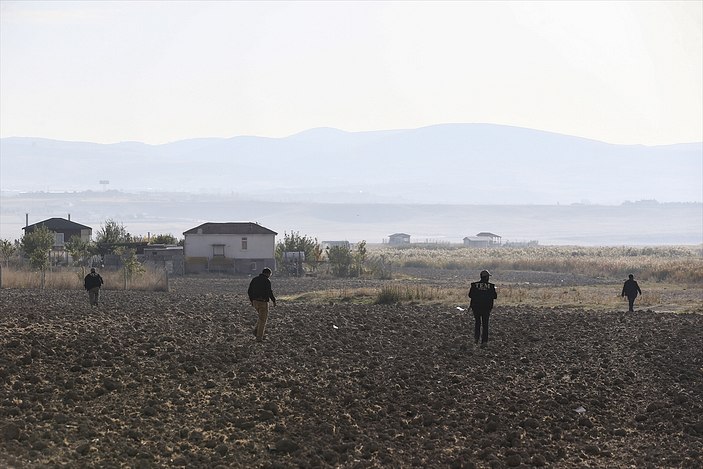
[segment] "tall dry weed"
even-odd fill
[[[124,289],[146,291],[166,291],[168,287],[168,279],[163,271],[147,268],[144,272],[125,278],[124,270],[112,271],[103,269],[100,273],[104,281],[103,288],[107,290],[120,290]],[[78,290],[83,289],[83,283],[86,269],[74,268],[49,271],[44,272],[44,288],[59,290]],[[2,288],[40,289],[42,284],[42,272],[36,271],[8,268],[2,268]]]
[[[374,247],[370,251],[370,257],[381,257],[396,267],[431,268],[457,270],[478,270],[483,269],[533,271],[543,271],[580,274],[600,278],[626,278],[630,272],[640,279],[650,281],[668,281],[690,283],[703,283],[703,249],[699,246],[631,247],[563,247],[559,246],[514,248],[506,247],[477,249],[473,248],[442,246],[431,249],[415,247],[395,248],[385,247]]]

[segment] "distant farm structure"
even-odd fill
[[[185,273],[185,258],[183,254],[184,246],[159,244],[152,244],[144,247],[142,258],[145,264],[149,264],[153,266],[165,269],[170,274],[174,274],[181,275]]]
[[[397,233],[389,235],[388,244],[392,246],[396,246],[409,245],[410,243],[410,235],[405,233]]]
[[[484,231],[478,233],[474,236],[467,236],[462,239],[461,245],[465,247],[476,248],[490,248],[503,246],[502,236],[496,234],[491,232]],[[445,239],[433,239],[427,238],[422,241],[415,241],[411,243],[411,235],[404,233],[396,233],[389,236],[386,244],[397,247],[410,246],[419,247],[424,246],[451,245],[452,243]],[[537,241],[531,241],[527,242],[511,243],[512,246],[533,246],[538,244]]]
[[[496,247],[502,245],[502,237],[493,233],[489,232],[480,232],[474,236],[470,236],[463,238],[463,245],[467,247],[477,248],[481,248]]]
[[[467,237],[463,238],[463,244],[465,247],[478,248],[487,248],[490,244],[489,239],[482,237],[473,236],[471,237]]]
[[[287,251],[283,253],[282,260],[283,266],[278,267],[285,270],[288,274],[293,275],[300,276],[304,272],[303,268],[303,264],[306,260],[305,253],[304,251]]]
[[[487,239],[488,241],[489,246],[500,246],[502,243],[502,237],[496,234],[489,232],[481,232],[475,235],[477,236],[475,237],[483,239]]]

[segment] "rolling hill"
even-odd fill
[[[655,199],[660,202],[701,202],[703,198],[703,142],[662,146],[620,145],[523,128],[485,124],[444,124],[416,129],[364,132],[348,132],[327,128],[314,129],[283,138],[243,137],[186,140],[160,145],[149,145],[137,142],[102,144],[19,137],[0,138],[0,186],[4,192],[46,191],[51,192],[99,190],[99,180],[110,180],[109,188],[126,191],[182,192],[239,195],[271,201],[331,202],[336,203],[535,204],[575,203],[618,204],[628,201]]]

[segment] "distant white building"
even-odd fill
[[[401,233],[394,233],[396,234],[389,235],[389,245],[406,245],[410,244],[410,236],[409,234]]]
[[[467,247],[478,248],[485,248],[489,247],[490,240],[486,238],[482,237],[478,237],[474,236],[475,237],[467,237],[463,238],[463,245]]]
[[[487,239],[488,241],[489,246],[500,246],[502,243],[502,237],[493,233],[489,232],[481,232],[476,235],[476,237],[481,238]]]
[[[250,222],[229,222],[227,223],[205,223],[189,230],[184,232],[184,252],[186,264],[186,272],[213,271],[225,271],[235,273],[259,273],[265,266],[275,270],[275,237],[277,233],[256,223]]]

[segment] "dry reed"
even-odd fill
[[[164,271],[147,268],[143,271],[125,279],[124,270],[102,270],[100,274],[104,281],[103,289],[110,290],[120,290],[125,289],[144,291],[168,291],[168,281]],[[53,270],[44,272],[44,288],[58,290],[78,290],[83,289],[83,280],[86,273],[86,269],[74,268]],[[38,289],[42,288],[42,272],[9,268],[2,268],[2,288]]]
[[[703,282],[703,247],[697,246],[638,247],[539,247],[513,248],[507,247],[475,249],[462,247],[438,246],[432,249],[412,247],[402,248],[384,247],[369,249],[369,256],[375,259],[383,258],[384,262],[399,268],[407,267],[458,270],[478,270],[482,269],[532,271],[543,271],[563,273],[572,273],[601,278],[624,278],[631,272],[639,279],[651,281],[671,281],[695,284]]]

